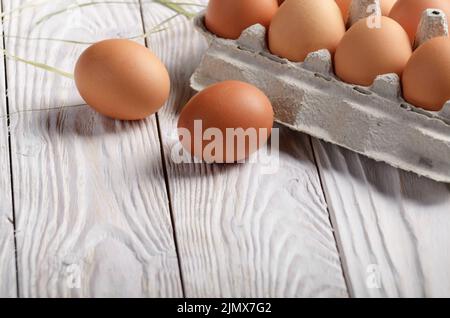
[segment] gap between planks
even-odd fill
[[[160,145],[160,150],[162,165],[163,169],[164,179],[168,201],[170,215],[170,219],[172,228],[174,244],[178,262],[179,273],[181,282],[181,288],[182,294],[185,299],[186,295],[184,282],[181,259],[179,251],[179,247],[176,230],[176,225],[174,221],[173,208],[170,187],[167,165],[165,160],[166,156],[162,139],[161,128],[159,117],[159,113],[157,111],[155,115],[156,119],[156,123],[158,134],[158,138]],[[142,0],[138,0],[139,2],[139,6],[140,16],[142,27],[144,34],[147,34],[147,29],[145,23],[143,9]],[[144,39],[145,46],[149,49],[147,35]]]
[[[290,148],[282,158],[285,169],[277,179],[270,182],[280,181],[280,188],[267,186],[266,179],[258,175],[258,167],[244,166],[231,168],[213,166],[209,167],[199,165],[190,167],[171,165],[170,158],[166,158],[169,172],[173,177],[171,181],[171,195],[177,198],[171,202],[176,205],[173,211],[178,228],[177,233],[181,240],[182,263],[184,272],[184,280],[188,297],[208,294],[216,296],[227,295],[271,295],[282,296],[284,291],[290,295],[317,295],[317,290],[301,290],[302,284],[311,277],[315,277],[316,288],[322,288],[327,283],[337,288],[322,291],[322,294],[348,296],[348,291],[343,278],[343,274],[329,220],[329,214],[320,202],[320,208],[309,213],[303,212],[310,202],[298,202],[312,195],[311,200],[315,199],[314,195],[323,200],[324,195],[318,179],[317,166],[311,159],[308,137],[284,130]],[[181,57],[190,57],[189,61],[196,61],[200,59],[199,52],[193,54],[195,46],[201,42],[198,35],[191,34],[192,28],[185,22],[176,29],[171,29],[169,33],[155,36],[156,47],[152,45],[152,49],[161,50],[163,57],[176,72],[174,80],[177,84],[185,86],[169,108],[162,111],[162,124],[167,132],[171,131],[173,124],[176,120],[175,115],[191,93],[188,83],[188,74],[194,65],[187,65],[187,70],[180,71]],[[297,219],[288,231],[296,242],[296,248],[285,246],[290,256],[301,258],[305,256],[314,263],[308,267],[308,261],[291,263],[298,267],[296,274],[303,278],[299,280],[293,278],[286,280],[281,271],[267,270],[265,261],[253,264],[252,256],[259,258],[277,250],[269,251],[263,241],[258,241],[258,231],[252,240],[246,241],[250,228],[245,219],[257,212],[251,219],[256,223],[254,230],[272,217],[277,224],[288,227],[285,223],[292,218]],[[302,248],[306,240],[300,238],[302,234],[318,239],[321,231],[316,228],[310,232],[305,224],[300,223],[294,232],[296,221],[320,216],[326,238],[325,246],[330,249],[326,252],[318,246]],[[240,205],[234,206],[229,200],[239,199],[246,192],[237,188],[237,194],[233,194],[236,180],[245,190],[246,181],[254,192]],[[274,195],[274,206],[260,206],[259,200],[253,202],[255,194]],[[311,183],[299,184],[292,193],[286,193],[289,188],[285,183],[292,177],[302,180],[306,177],[311,179]],[[191,190],[194,199],[198,196],[206,205],[198,206],[193,200],[189,200],[190,206],[180,205]],[[313,259],[322,253],[333,259],[333,269]],[[184,177],[201,178],[197,184],[191,184],[188,189]],[[215,271],[206,275],[211,281],[207,283],[203,282],[202,268]],[[321,266],[330,275],[315,276],[317,268]],[[262,219],[258,219],[267,209],[274,210]],[[266,288],[253,289],[253,282],[257,286],[262,283]],[[239,245],[234,246],[236,238],[245,239]],[[287,202],[283,201],[283,196],[293,194]],[[267,288],[276,283],[280,285],[278,289]],[[170,151],[170,140],[166,140],[165,147]],[[232,228],[235,222],[241,223],[238,229]],[[312,188],[318,192],[313,195],[307,190]],[[252,212],[248,210],[256,207],[260,210]],[[220,217],[221,227],[215,227]],[[264,234],[270,237],[273,233],[265,231]],[[223,247],[222,238],[229,244]],[[292,290],[286,291],[281,288],[287,286]],[[302,268],[311,269],[302,274]],[[294,169],[286,176],[287,169]],[[232,194],[224,196],[220,191]],[[193,260],[193,255],[198,255],[197,260]],[[222,261],[230,256],[229,262]],[[244,274],[243,279],[235,280]],[[280,269],[284,268],[281,260]],[[151,14],[145,17],[152,19]],[[228,222],[230,217],[234,222]],[[252,268],[249,272],[246,266]]]
[[[346,287],[350,298],[354,298],[354,292],[351,283],[349,275],[349,271],[343,251],[343,247],[340,239],[338,229],[336,225],[336,219],[330,208],[330,204],[329,199],[325,190],[323,177],[318,161],[318,155],[314,146],[313,141],[313,137],[308,136],[311,148],[314,163],[316,167],[320,185],[326,205],[326,210],[327,208],[330,223],[333,231],[333,235],[338,253]]]
[[[95,120],[100,120],[100,122],[104,122],[106,120],[101,120],[98,115],[94,114],[88,109],[86,105],[79,105],[59,107],[51,107],[39,109],[40,108],[34,109],[29,109],[25,107],[25,110],[21,105],[25,104],[20,100],[18,102],[18,97],[23,97],[21,96],[14,96],[14,94],[13,95],[12,97],[13,101],[13,105],[11,108],[11,100],[9,101],[10,103],[10,110],[7,115],[9,121],[11,117],[11,116],[16,114],[19,116],[13,116],[17,119],[16,120],[25,117],[32,118],[36,117],[37,118],[41,117],[45,118],[45,112],[50,112],[48,113],[53,115],[49,116],[49,118],[53,118],[51,119],[54,120],[55,116],[58,116],[58,114],[52,114],[54,112],[59,112],[63,113],[62,110],[67,110],[70,108],[69,112],[74,112],[75,114],[79,114],[88,115]],[[171,281],[174,284],[166,286],[172,288],[172,291],[178,295],[180,294],[178,285],[181,286],[181,281],[179,277],[179,269],[177,265],[177,269],[176,267],[177,274],[173,273],[172,274],[172,269],[171,268],[175,268],[175,266],[172,266],[172,261],[171,261],[170,268],[167,268],[167,273],[173,275],[170,277],[173,277],[178,276],[176,280],[178,282],[176,283],[175,284],[175,280]],[[16,258],[16,262],[20,261],[18,265],[19,269],[19,274],[26,275],[24,276],[28,275],[28,267],[23,267],[23,262],[27,262],[28,260],[29,255],[21,251],[20,252],[21,254],[17,257]],[[152,130],[153,139],[152,143],[155,142],[156,146],[154,150],[155,152],[155,159],[156,157],[156,151],[158,154],[159,158],[157,162],[156,162],[159,166],[160,164],[162,159],[160,155],[161,155],[160,151],[161,143],[160,139],[156,139],[158,134],[158,132],[153,133],[153,124],[148,124],[149,128],[147,129]],[[21,279],[21,283],[24,287],[19,295],[25,295],[30,292],[28,287],[33,287],[34,288],[32,285],[36,283],[36,282],[32,280],[28,281],[27,279]],[[17,77],[12,79],[12,80],[16,80],[15,84],[17,85],[14,88],[13,93],[16,93],[19,89],[19,93],[24,93],[24,87],[22,86],[24,83],[23,79]],[[22,203],[20,201],[15,204],[17,210],[17,205],[19,205],[19,212],[21,212],[21,215],[19,215],[19,219],[15,221],[16,225],[19,224],[26,225],[21,223],[21,220],[25,219],[23,215],[26,211],[20,208]],[[25,171],[19,171],[19,176],[14,175],[13,178],[18,179],[18,177],[20,182],[20,179],[21,175],[25,175],[31,171],[28,171],[27,172],[27,168],[29,170],[29,162],[24,162],[27,166],[25,167]],[[34,106],[50,106],[60,104],[66,104],[64,103],[55,102],[48,105],[45,101],[41,103],[33,103]],[[157,192],[163,197],[163,192],[167,195],[165,187],[163,183],[164,181],[163,182],[164,177],[158,179],[162,180],[161,181],[160,192],[162,193]],[[169,209],[169,205],[167,201],[168,200],[165,200],[164,204],[159,207],[158,210],[162,210],[164,212]],[[170,231],[172,231],[173,232],[169,235],[173,235],[174,231],[173,227],[167,222],[166,224],[165,219],[164,220],[164,224],[160,224],[162,225],[170,227]],[[134,14],[137,18],[139,12],[137,7],[136,5],[133,9],[133,16]],[[46,72],[38,71],[39,74],[50,77],[53,81],[55,80],[52,76],[48,74],[43,74]],[[63,127],[64,130],[69,130],[69,134],[72,133],[73,127],[71,129],[70,125],[66,125],[70,127]],[[16,148],[17,146],[16,142],[15,144],[14,142],[11,148],[10,154],[12,154],[15,152],[11,149],[14,149],[14,145]],[[54,288],[51,290],[46,290],[53,294],[58,292],[59,291]],[[16,66],[13,62],[8,66],[11,67],[13,71],[15,70]],[[31,73],[33,73],[36,71],[31,68],[28,67],[25,69]],[[142,22],[137,19],[133,21],[139,23],[139,27],[142,27]],[[169,238],[162,234],[161,239],[167,241],[168,239]],[[36,119],[36,121],[32,120],[32,125],[38,124],[39,119]],[[117,126],[120,127],[124,126],[128,127],[129,125],[125,123],[123,125],[118,123]],[[39,97],[43,96],[47,97],[50,95],[37,95],[37,97]],[[167,215],[167,217],[169,217],[170,213],[165,213],[164,219]],[[35,267],[36,263],[34,261],[30,264]],[[173,244],[174,244],[172,236],[170,240],[172,245]],[[75,104],[79,100],[75,100],[75,103],[71,103],[69,102],[70,105]],[[137,125],[131,125],[131,126],[135,127],[136,126],[142,126],[139,124],[135,124]],[[102,129],[102,125],[98,125],[99,129]],[[19,190],[17,183],[16,185],[16,190]],[[173,261],[175,262],[179,261],[177,256],[176,256],[177,257],[177,259]],[[68,63],[71,63],[72,59],[69,59]],[[23,65],[16,65],[19,67],[23,67]],[[13,166],[11,163],[11,170],[13,170]],[[171,255],[168,256],[172,257],[176,255],[171,254]],[[163,172],[163,169],[159,168],[160,171]],[[15,138],[11,138],[11,133],[10,136],[10,140]],[[81,109],[73,109],[77,107]],[[148,212],[152,212],[151,208]],[[158,228],[157,228],[156,230],[163,230]],[[18,277],[22,277],[21,275],[17,275]],[[153,290],[153,292],[157,292],[157,290]],[[71,90],[74,90],[74,87],[72,87]],[[47,93],[44,90],[43,94]],[[20,123],[23,124],[27,124],[25,121],[24,123]],[[19,192],[18,196],[22,195]],[[22,75],[25,73],[22,73],[18,75]],[[153,122],[154,119],[149,120]],[[47,253],[45,257],[47,257],[48,259],[48,257]],[[117,14],[120,11],[116,11]],[[109,29],[106,29],[107,33]],[[139,30],[139,33],[141,33],[141,30]],[[11,44],[9,45],[13,46],[15,45]],[[87,109],[83,109],[84,106]],[[54,206],[53,208],[50,210],[54,210]],[[153,211],[153,212],[157,212],[158,211]],[[20,238],[23,240],[23,237]],[[115,124],[112,126],[116,126]],[[110,126],[112,125],[108,125],[106,126]],[[136,243],[140,243],[142,242],[138,242]],[[46,131],[45,129],[44,134]],[[35,97],[34,94],[33,97]],[[36,176],[39,177],[39,175]],[[138,3],[135,4],[137,5]],[[78,47],[77,50],[79,49]],[[35,99],[38,100],[40,99]],[[168,232],[164,233],[165,234]],[[153,251],[148,251],[151,252]],[[151,293],[154,294],[156,293]]]
[[[10,113],[8,93],[8,83],[7,74],[6,57],[7,56],[3,55],[3,66],[4,72],[3,72],[5,88],[5,100],[7,129],[7,134],[9,169],[10,188],[12,216],[13,233],[14,251],[15,276],[16,290],[16,295],[18,299],[20,296],[20,289],[18,267],[17,241],[16,234],[16,226],[15,203],[14,192],[13,190],[14,186],[12,162],[11,144],[10,121]],[[1,20],[2,48],[6,49],[5,39],[4,20],[5,16],[2,16]],[[4,13],[4,5],[3,0],[0,0],[0,12]]]
[[[159,134],[158,139],[159,143],[161,147],[163,146],[162,141],[161,134],[161,130],[159,122],[159,117],[157,114],[157,118],[158,134]],[[166,175],[165,176],[166,190],[170,200],[170,196],[171,192],[170,190],[170,186],[168,182],[168,176]],[[175,238],[175,244],[176,242],[176,235],[175,224],[172,218],[172,228],[173,234]],[[164,154],[164,149],[160,149],[162,156],[166,156]],[[172,209],[172,206],[171,201],[169,201],[169,208]],[[162,157],[162,159],[165,166],[165,162],[165,157]],[[167,173],[167,168],[165,167],[164,169],[165,173]],[[171,216],[173,219],[173,215],[171,210]],[[179,262],[181,257],[177,257]],[[316,169],[318,169],[317,163],[316,165]],[[323,193],[323,186],[321,190]],[[330,216],[329,212],[327,216]],[[141,16],[142,14],[142,9],[141,11]],[[182,284],[183,286],[183,282],[182,280]],[[181,266],[180,269],[181,271]]]

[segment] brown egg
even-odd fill
[[[397,0],[381,0],[381,12],[383,16],[389,16],[390,12],[395,4]]]
[[[349,11],[351,3],[352,0],[335,0],[341,11],[343,17],[345,21],[347,20],[349,13]]]
[[[258,23],[268,27],[273,16],[278,8],[278,0],[210,0],[206,9],[205,22],[207,29],[220,37],[230,39],[237,39],[246,28]]]
[[[375,78],[379,75],[390,73],[397,73],[400,77],[402,72],[412,53],[412,48],[406,33],[398,23],[387,17],[381,17],[381,27],[377,28],[369,27],[369,19],[363,19],[354,24],[346,33],[338,47],[335,56],[335,73],[344,81],[353,84],[368,86],[372,84]]]
[[[295,62],[302,62],[309,53],[322,49],[327,49],[333,54],[338,44],[345,32],[345,26],[339,8],[334,0],[304,0],[300,1],[296,0],[285,0],[272,20],[269,30],[269,48],[272,53]]]
[[[418,28],[423,11],[430,8],[435,9],[439,9],[443,10],[447,17],[450,18],[450,1],[448,0],[398,0],[392,9],[389,16],[393,19],[400,23],[407,32],[409,37],[412,44],[414,42],[416,33]]]
[[[447,37],[437,37],[426,42],[417,49],[416,49],[405,68],[402,80],[404,98],[413,105],[432,111],[439,111],[450,98],[450,39]]]
[[[142,119],[158,111],[168,99],[170,88],[170,81],[168,73],[165,67],[157,57],[147,48],[132,41],[119,39],[101,41],[91,46],[82,53],[75,67],[75,81],[80,94],[87,104],[103,115],[116,119],[127,120],[137,120]]]
[[[267,142],[273,127],[274,115],[271,103],[264,93],[257,88],[247,83],[236,81],[226,81],[211,86],[194,96],[187,104],[182,111],[179,119],[178,126],[181,143],[192,155],[207,162],[226,163],[236,162],[246,158]],[[214,131],[222,137],[207,138],[206,133]],[[201,128],[195,129],[195,121],[201,121]],[[238,129],[227,133],[227,129]],[[233,138],[233,132],[237,135]]]
[[[347,20],[349,12],[350,7],[352,0],[335,0],[339,7],[341,11],[345,21]],[[397,0],[382,0],[380,1],[381,7],[381,12],[383,16],[388,16],[392,8],[396,1]]]

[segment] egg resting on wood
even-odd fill
[[[179,132],[181,144],[194,156],[207,162],[224,163],[231,163],[245,159],[266,143],[271,133],[274,119],[274,113],[270,101],[264,93],[253,85],[238,81],[225,81],[208,87],[193,97],[182,110],[178,123]],[[207,135],[214,132],[216,136]]]
[[[75,68],[75,82],[80,94],[87,104],[100,113],[111,118],[123,120],[137,120],[145,118],[157,112],[164,104],[168,98],[170,90],[170,79],[166,68],[163,64],[149,49],[133,41],[121,39],[113,39],[99,42],[86,49],[79,58]]]

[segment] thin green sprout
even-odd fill
[[[151,35],[168,29],[161,27],[181,14],[182,15],[188,18],[192,18],[194,14],[187,11],[180,6],[192,6],[205,7],[201,4],[182,2],[175,2],[163,0],[154,0],[153,2],[164,6],[177,13],[176,14],[166,19],[144,34],[128,37],[128,39],[135,39],[149,37],[147,36]],[[73,74],[49,65],[19,57],[3,49],[2,50],[4,56],[19,62],[50,72],[72,79],[74,78]],[[68,7],[49,14],[39,19],[36,25],[38,25],[51,18],[57,15],[65,12],[71,10],[84,7],[101,4],[140,4],[139,2],[133,1],[93,1],[80,4],[73,4]],[[55,41],[72,44],[87,45],[93,44],[93,42],[78,41],[74,40],[59,39],[44,37],[27,37],[11,35],[5,35],[5,37],[27,40],[38,40]],[[6,12],[2,12],[0,17],[3,21],[7,17],[17,12],[21,12],[29,8],[33,8],[54,0],[43,0],[39,2],[27,3]]]
[[[15,60],[35,67],[41,69],[58,74],[59,75],[72,79],[74,78],[73,74],[67,72],[43,63],[32,61],[22,58],[10,53],[5,50],[2,50],[5,57],[11,58]]]

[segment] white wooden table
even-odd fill
[[[173,163],[169,155],[178,113],[193,93],[189,87],[189,79],[207,46],[186,17],[180,16],[168,23],[165,30],[148,36],[148,44],[170,69],[173,87],[170,100],[158,114],[144,121],[131,123],[109,120],[95,113],[80,98],[71,79],[9,57],[0,67],[0,148],[0,297],[87,297],[92,296],[173,297],[231,296],[238,297],[305,297],[450,296],[450,187],[401,171],[299,133],[281,127],[280,170],[274,175],[266,175],[259,164],[228,166]],[[109,4],[87,0],[3,0],[5,48],[9,54],[26,60],[46,63],[71,74],[77,57],[87,45],[70,41],[93,42],[110,37],[130,37],[142,34],[175,13],[167,8],[148,0],[116,0]],[[64,9],[73,4],[80,4],[71,10]],[[194,12],[202,7],[185,7]],[[190,0],[204,5],[204,0]]]

